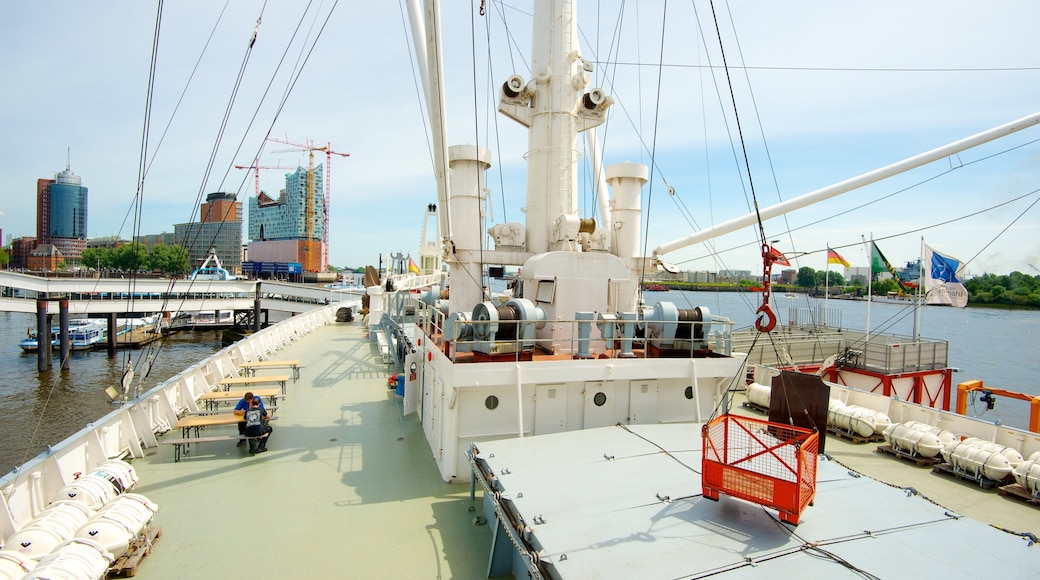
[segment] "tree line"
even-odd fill
[[[1006,305],[1020,307],[1040,308],[1040,275],[1032,276],[1016,271],[1007,275],[985,274],[963,281],[964,285],[969,293],[969,303],[995,305]],[[863,283],[858,279],[847,284],[843,276],[838,272],[817,271],[810,267],[801,267],[797,273],[796,286],[808,288],[817,288],[827,286],[834,288],[846,287],[863,289]],[[875,295],[886,295],[890,293],[898,293],[900,289],[898,283],[893,279],[889,278],[872,282],[871,293]]]
[[[132,271],[146,270],[151,271],[159,271],[170,274],[185,273],[189,270],[190,264],[188,253],[183,247],[176,245],[167,245],[157,244],[150,249],[138,242],[130,242],[115,248],[88,248],[83,251],[81,264],[86,268]]]

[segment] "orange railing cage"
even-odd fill
[[[718,501],[720,493],[779,510],[782,521],[797,525],[802,512],[815,499],[818,446],[818,433],[813,430],[747,417],[723,414],[702,427],[703,454],[702,475],[702,491],[705,498]]]

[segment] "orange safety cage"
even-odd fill
[[[796,526],[802,512],[815,498],[818,447],[818,434],[814,430],[747,417],[724,414],[707,423],[702,430],[703,453],[702,476],[702,490],[704,497],[718,501],[720,493],[776,509],[780,512],[780,519]]]

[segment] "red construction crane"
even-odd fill
[[[288,145],[294,147],[296,151],[305,151],[309,152],[308,188],[305,215],[307,219],[307,225],[306,238],[303,249],[306,254],[303,266],[308,272],[325,271],[328,266],[329,220],[331,170],[331,155],[337,155],[343,157],[349,157],[350,153],[333,151],[330,142],[323,146],[317,146],[309,138],[306,145],[268,136],[268,140]],[[325,151],[327,158],[325,168],[326,172],[324,187],[323,233],[319,251],[314,251],[313,229],[314,169],[314,151]]]
[[[260,191],[260,169],[284,169],[288,170],[297,169],[297,167],[279,166],[281,165],[262,166],[258,164],[258,160],[255,160],[253,165],[249,166],[234,165],[234,168],[239,169],[250,169],[254,170],[255,176],[255,180],[256,196],[259,197]]]

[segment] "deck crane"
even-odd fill
[[[285,144],[295,148],[290,151],[308,151],[309,157],[307,203],[305,214],[307,221],[306,240],[304,244],[305,259],[303,260],[305,270],[314,272],[327,270],[328,263],[329,227],[330,187],[331,175],[331,155],[349,157],[350,153],[337,152],[332,150],[330,141],[323,146],[315,145],[313,141],[309,139],[303,144],[292,142],[287,139],[268,137],[269,141]],[[320,246],[320,258],[314,250],[313,228],[314,200],[314,151],[325,151],[327,159],[325,166],[323,225],[323,234]]]
[[[260,170],[275,169],[293,170],[298,168],[278,165],[259,165],[258,160],[254,160],[254,164],[249,166],[234,165],[234,168],[239,169],[250,169],[254,170],[255,176],[255,194],[258,198],[260,194]]]

